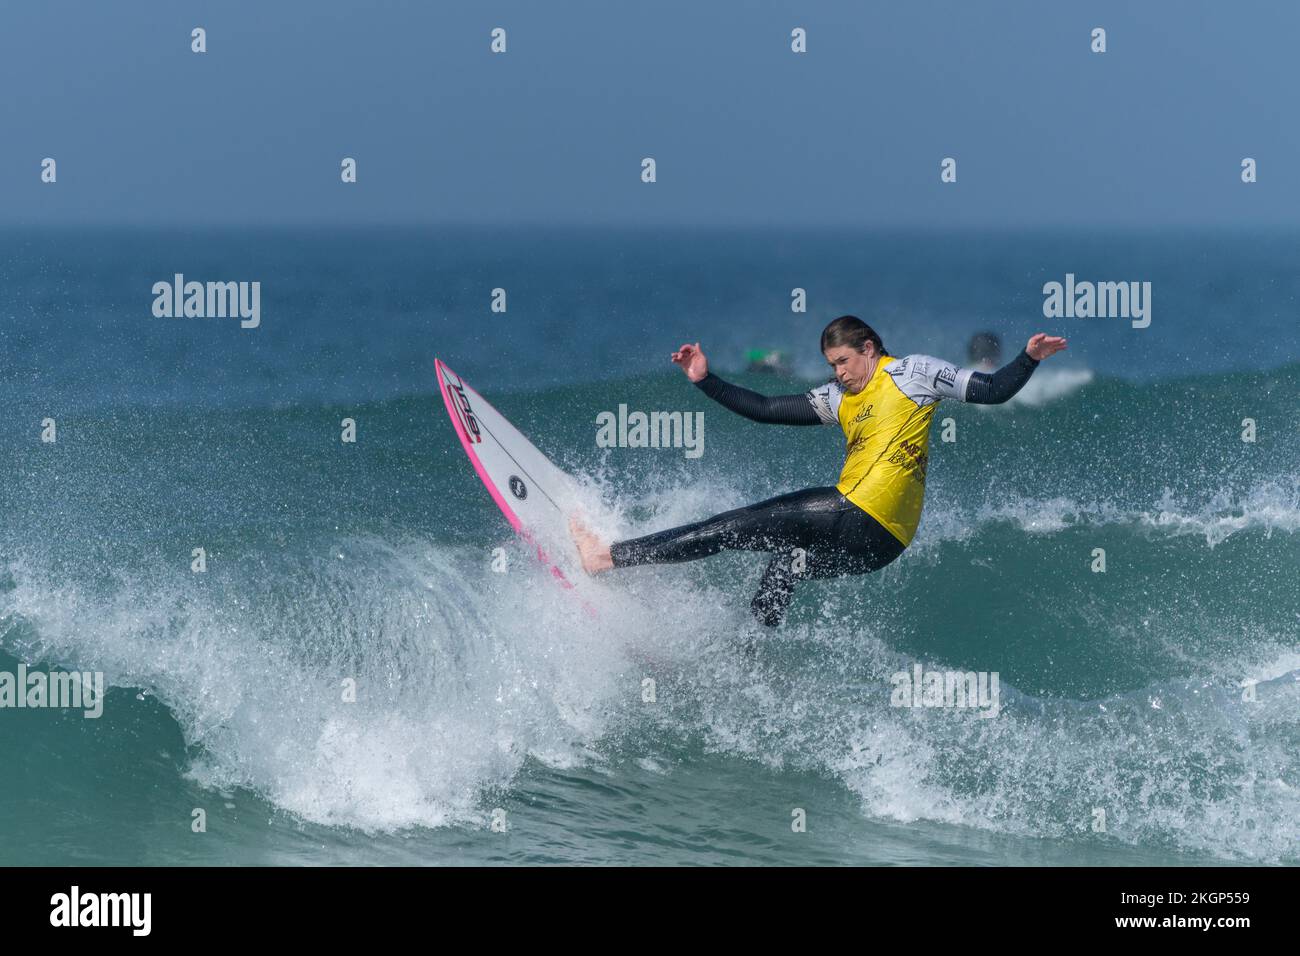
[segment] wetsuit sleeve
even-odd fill
[[[798,425],[816,425],[821,423],[816,411],[805,394],[766,396],[725,381],[708,372],[705,378],[695,383],[697,388],[726,408],[751,420],[763,423]]]
[[[971,372],[963,401],[979,404],[999,404],[1007,401],[1018,392],[1029,379],[1039,362],[1031,357],[1024,349],[1018,356],[1005,366],[993,373]]]

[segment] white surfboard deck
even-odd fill
[[[435,368],[443,400],[460,441],[475,470],[494,501],[516,532],[535,547],[538,559],[564,588],[571,589],[585,576],[568,529],[568,516],[584,510],[577,482],[548,459],[527,438],[440,359],[435,359]]]

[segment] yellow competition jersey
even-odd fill
[[[944,397],[965,401],[966,389],[972,372],[931,356],[914,354],[901,358],[882,356],[868,384],[857,394],[848,394],[836,379],[807,393],[823,424],[840,424],[846,437],[846,459],[836,488],[875,519],[905,545],[910,544],[919,523],[923,505],[928,454],[929,425],[937,402]]]

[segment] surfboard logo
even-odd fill
[[[510,475],[508,484],[512,494],[519,500],[524,500],[527,496],[528,491],[524,482],[517,475]]]
[[[455,401],[453,402],[469,440],[474,443],[481,443],[482,439],[478,423],[473,413],[468,399],[463,390],[458,384],[448,383],[450,390],[454,393]]]

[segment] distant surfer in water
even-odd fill
[[[973,336],[968,344],[968,366],[976,371],[991,372],[998,368],[1001,360],[1001,346],[999,338],[993,332],[978,332]]]
[[[727,408],[756,422],[797,425],[840,425],[846,438],[846,460],[836,486],[796,491],[675,528],[606,546],[574,517],[569,524],[585,570],[592,574],[633,565],[684,562],[731,550],[773,552],[751,608],[758,621],[774,627],[783,619],[798,579],[870,573],[894,561],[911,542],[921,517],[928,460],[928,429],[937,402],[945,397],[982,405],[1006,402],[1025,384],[1040,361],[1067,347],[1066,339],[1037,333],[1011,362],[991,374],[958,367],[929,355],[913,354],[898,359],[887,352],[878,333],[855,316],[843,316],[830,323],[821,334],[821,349],[835,375],[828,383],[801,394],[766,396],[726,382],[711,373],[699,344],[684,344],[671,358],[704,393]]]

